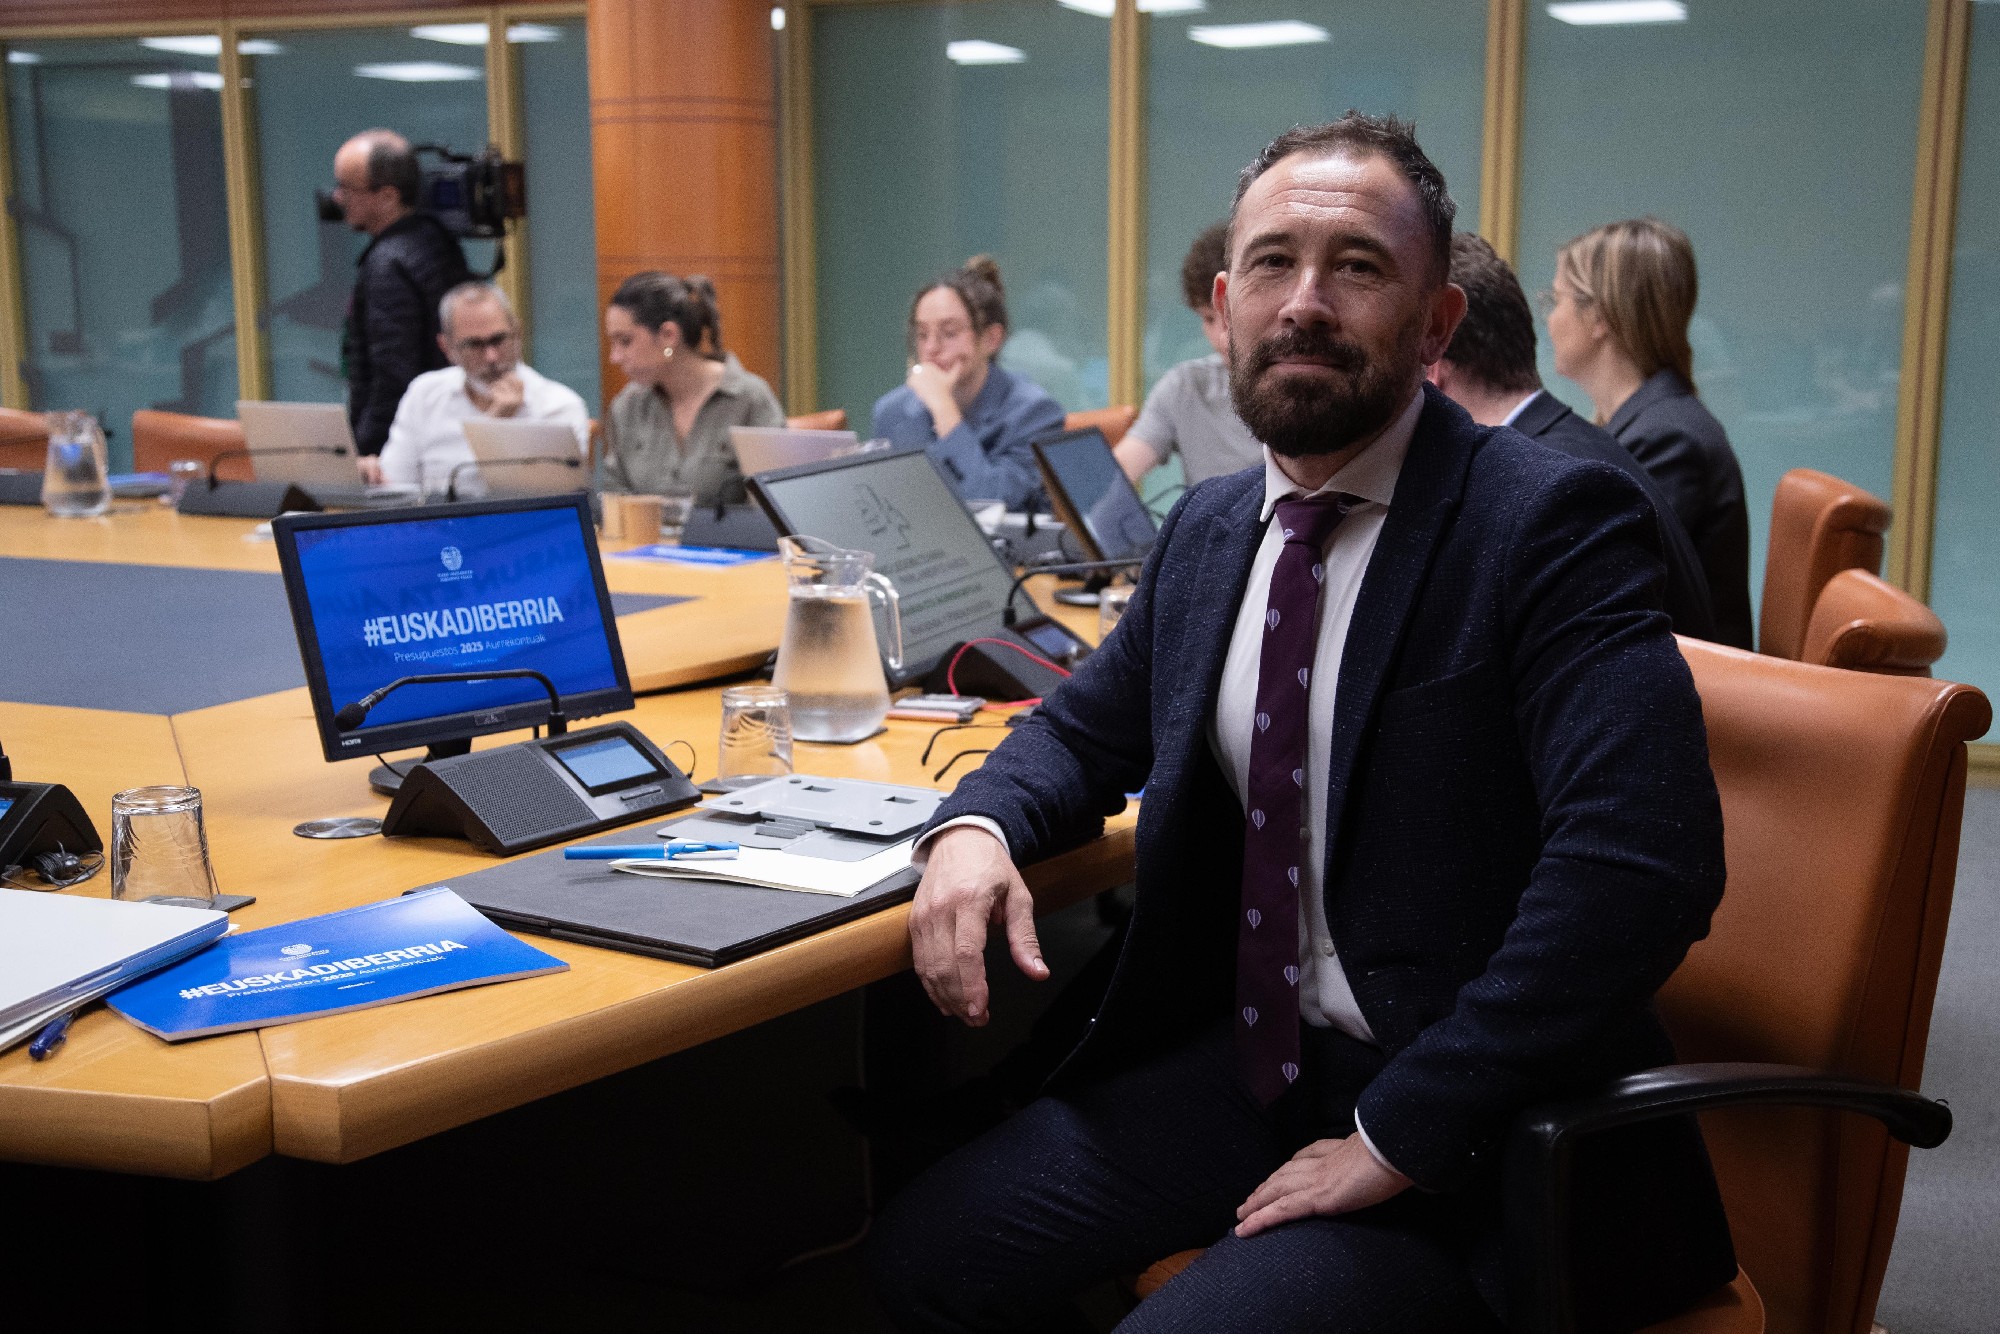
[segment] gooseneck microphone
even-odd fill
[[[217,474],[220,461],[231,458],[251,459],[253,468],[256,457],[282,456],[308,454],[325,454],[346,457],[348,451],[332,446],[298,446],[272,449],[230,449],[219,451],[211,458],[207,476],[207,488],[212,491],[218,488],[220,480]]]
[[[547,728],[550,736],[566,734],[567,722],[558,691],[551,680],[541,672],[530,669],[493,669],[485,671],[422,674],[403,677],[371,692],[340,709],[334,717],[335,726],[343,732],[353,730],[363,722],[371,709],[393,692],[405,686],[416,684],[467,682],[518,678],[535,680],[547,691],[550,701]]]
[[[1043,564],[1025,568],[1010,586],[1002,614],[1003,625],[1011,628],[1016,622],[1015,598],[1028,579],[1044,574],[1084,574],[1127,569],[1142,566],[1147,557],[1136,556],[1114,559]]]

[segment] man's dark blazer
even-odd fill
[[[1667,574],[1663,603],[1675,633],[1712,641],[1717,635],[1708,584],[1699,555],[1669,501],[1642,465],[1608,433],[1583,419],[1545,390],[1541,390],[1523,407],[1510,425],[1522,434],[1573,457],[1598,461],[1620,469],[1640,487],[1656,517]]]
[[[1606,428],[1647,470],[1667,496],[1700,555],[1709,586],[1719,642],[1748,650],[1754,646],[1749,583],[1749,522],[1740,466],[1721,424],[1697,398],[1692,387],[1671,369],[1661,369],[1645,381],[1614,413]]]
[[[1429,386],[1425,404],[1356,603],[1339,670],[1329,784],[1325,912],[1360,1009],[1389,1061],[1359,1099],[1358,1116],[1385,1157],[1426,1191],[1490,1188],[1507,1126],[1520,1108],[1673,1058],[1651,998],[1706,928],[1723,886],[1722,824],[1698,698],[1660,607],[1658,530],[1638,489],[1609,466],[1564,458],[1506,428],[1484,428]],[[1094,837],[1130,791],[1146,788],[1138,819],[1135,906],[1117,970],[1092,1024],[1055,1085],[1164,1047],[1231,1013],[1244,816],[1210,750],[1208,728],[1248,572],[1263,534],[1261,469],[1193,487],[1166,520],[1133,600],[1113,635],[943,804],[937,820],[978,813],[1000,824],[1016,862],[1027,864]],[[1578,1267],[1604,1290],[1585,1302],[1589,1325],[1609,1329],[1658,1318],[1734,1275],[1733,1259],[1706,1157],[1689,1125],[1604,1142],[1589,1175],[1611,1221],[1579,1233],[1592,1258]]]

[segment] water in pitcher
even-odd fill
[[[774,684],[786,690],[790,699],[795,740],[849,743],[867,738],[880,728],[889,703],[869,596],[858,588],[793,588]]]

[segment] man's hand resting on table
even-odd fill
[[[1003,844],[984,829],[964,825],[944,832],[929,845],[927,864],[912,907],[910,927],[915,969],[932,1001],[944,1013],[980,1027],[989,1019],[989,992],[983,957],[990,923],[1004,925],[1015,964],[1031,979],[1041,981],[1049,976],[1033,925],[1033,900]]]
[[[1237,1211],[1236,1236],[1248,1237],[1299,1218],[1318,1215],[1337,1215],[1381,1204],[1411,1186],[1411,1180],[1377,1160],[1358,1133],[1341,1139],[1323,1139],[1307,1145],[1259,1186]]]

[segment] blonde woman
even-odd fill
[[[1688,327],[1696,304],[1698,287],[1693,250],[1684,232],[1656,218],[1607,223],[1576,238],[1559,249],[1553,289],[1546,298],[1547,322],[1557,371],[1582,387],[1594,402],[1596,419],[1643,465],[1665,493],[1699,553],[1712,594],[1718,640],[1740,648],[1753,647],[1749,587],[1749,526],[1740,466],[1722,425],[1700,401],[1693,382]]]

